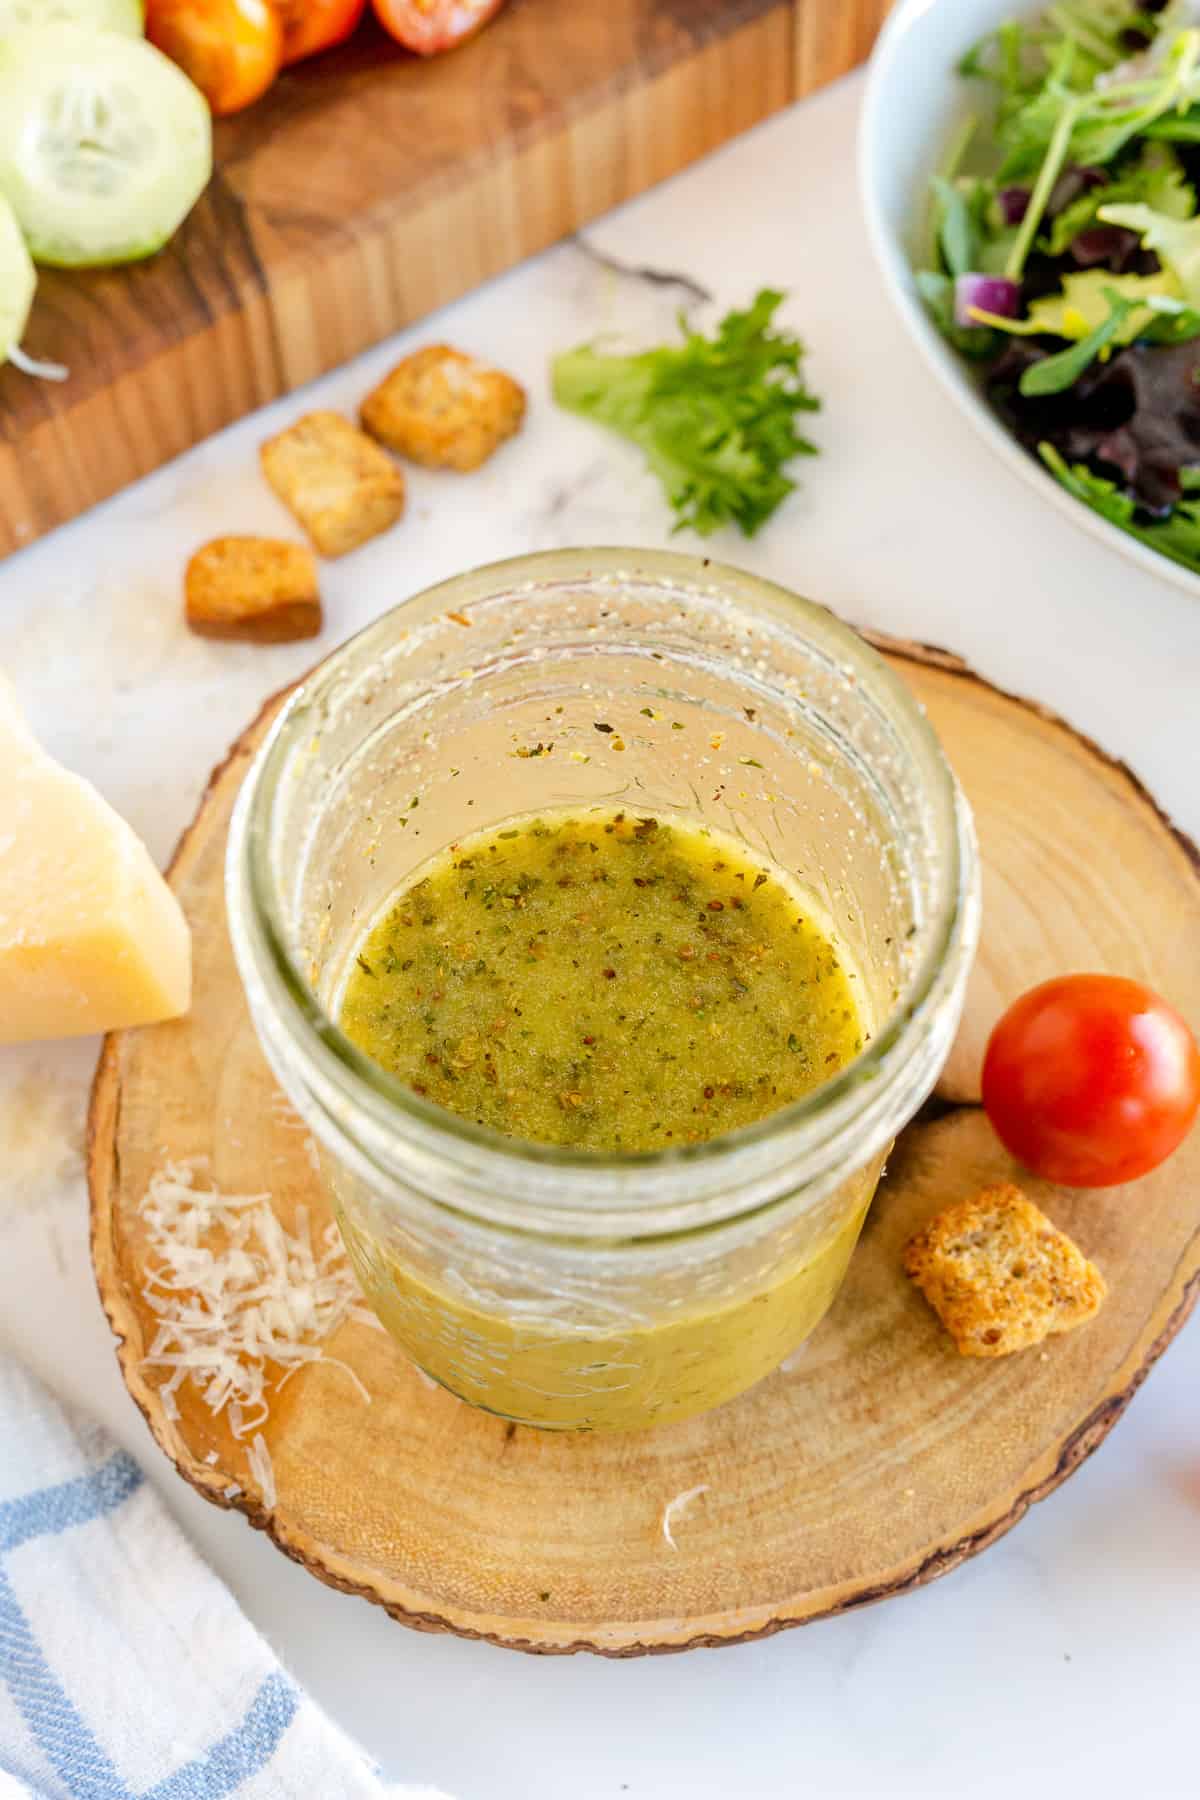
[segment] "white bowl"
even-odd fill
[[[950,138],[957,119],[978,102],[978,87],[955,74],[959,59],[980,37],[1016,14],[1034,16],[1045,7],[1016,0],[898,0],[872,56],[859,135],[859,179],[869,236],[888,291],[931,371],[998,455],[1046,500],[1128,560],[1200,597],[1200,577],[1133,539],[1066,492],[1051,474],[1016,442],[991,411],[968,366],[936,330],[922,303],[914,282],[913,256],[925,211],[928,181]]]

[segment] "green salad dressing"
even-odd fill
[[[851,974],[794,889],[735,843],[698,828],[624,812],[543,816],[466,839],[431,862],[363,941],[345,990],[341,1025],[364,1051],[421,1095],[506,1135],[600,1152],[641,1151],[693,1143],[753,1122],[800,1097],[840,1068],[862,1047],[863,1029]]]
[[[357,1045],[419,1093],[466,1117],[512,1136],[602,1153],[677,1148],[752,1123],[812,1090],[856,1055],[866,1034],[854,974],[797,889],[734,841],[688,824],[612,811],[545,815],[467,838],[428,864],[365,936],[345,986],[340,1023]],[[423,1368],[460,1396],[513,1420],[580,1429],[630,1429],[707,1410],[771,1371],[819,1322],[839,1285],[875,1186],[882,1157],[848,1176],[819,1229],[762,1268],[700,1283],[691,1301],[615,1309],[553,1296],[536,1305],[505,1303],[486,1268],[468,1285],[446,1283],[346,1210],[340,1221],[354,1265],[380,1318]]]

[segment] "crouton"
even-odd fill
[[[185,575],[185,613],[188,626],[200,635],[264,642],[284,642],[315,636],[322,627],[322,610],[314,558],[306,546],[247,536],[231,536],[216,539],[200,548],[190,559]]]
[[[405,511],[405,487],[403,475],[377,445],[336,412],[313,412],[262,445],[260,455],[267,480],[310,537],[320,555],[338,557],[391,526]]]
[[[364,401],[359,415],[364,429],[391,449],[423,466],[468,472],[478,467],[522,424],[527,400],[523,389],[507,375],[443,344],[422,349],[404,359]]]
[[[904,1267],[952,1336],[961,1355],[998,1357],[1038,1343],[1049,1335],[1069,1331],[1096,1315],[1107,1291],[1103,1276],[1072,1242],[1017,1187],[1007,1184],[983,1189],[975,1197],[947,1207],[907,1244]]]

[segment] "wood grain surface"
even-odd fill
[[[163,1160],[204,1153],[225,1191],[268,1190],[285,1224],[301,1203],[323,1224],[330,1212],[308,1156],[304,1127],[274,1088],[246,1012],[225,929],[221,866],[232,802],[277,701],[233,748],[180,847],[170,876],[194,929],[197,997],[187,1019],[107,1040],[94,1087],[90,1134],[94,1264],[125,1379],[159,1444],[182,1475],[217,1505],[234,1505],[323,1581],[378,1602],[403,1622],[550,1654],[584,1649],[619,1656],[741,1641],[904,1591],[934,1578],[997,1539],[1100,1443],[1200,1292],[1200,1133],[1150,1178],[1114,1192],[1071,1193],[1020,1175],[973,1105],[903,1132],[835,1307],[796,1359],[738,1400],[701,1418],[648,1433],[601,1436],[543,1433],[506,1424],[429,1387],[383,1333],[349,1321],[327,1347],[356,1371],[372,1396],[369,1410],[337,1367],[312,1365],[286,1384],[265,1427],[279,1492],[268,1507],[239,1447],[193,1394],[181,1393],[182,1418],[168,1420],[142,1356],[155,1319],[141,1295],[147,1258],[138,1205]],[[1135,972],[1167,992],[1191,1021],[1200,1020],[1200,960],[1179,950],[1200,940],[1200,862],[1133,778],[1059,721],[982,683],[951,656],[889,641],[879,645],[924,703],[975,807],[986,864],[982,975],[972,987],[955,1085],[969,1089],[979,1041],[995,1011],[1045,968],[1075,963]],[[1110,1298],[1088,1327],[1007,1360],[962,1359],[901,1270],[902,1244],[949,1199],[1013,1177],[1100,1264]],[[675,1550],[663,1539],[663,1508],[693,1487],[705,1489],[674,1522]]]
[[[406,55],[370,23],[342,49],[287,71],[260,104],[217,125],[215,174],[208,191],[171,244],[149,262],[116,271],[43,271],[25,348],[68,365],[71,378],[59,386],[0,367],[0,556],[28,542],[249,411],[299,386],[645,189],[864,58],[888,4],[883,0],[512,0],[495,24],[459,51],[428,63]]]

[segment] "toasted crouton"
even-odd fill
[[[363,428],[391,449],[423,466],[468,472],[480,466],[502,442],[517,432],[525,414],[526,396],[520,385],[507,375],[443,344],[422,349],[403,360],[363,402],[360,415]]]
[[[196,552],[188,563],[185,579],[185,608],[188,627],[201,635],[265,642],[284,642],[315,636],[322,627],[322,610],[314,558],[306,546],[246,536],[228,536],[211,541]]]
[[[1094,1316],[1108,1291],[1102,1275],[1080,1250],[1017,1187],[1007,1184],[983,1189],[975,1197],[947,1207],[910,1241],[905,1252],[905,1267],[956,1342],[961,1355],[996,1358],[1038,1343],[1049,1335],[1069,1331]]]
[[[391,526],[405,511],[405,487],[403,475],[377,445],[336,412],[312,412],[261,446],[262,468],[271,486],[307,532],[320,555],[338,557]]]

